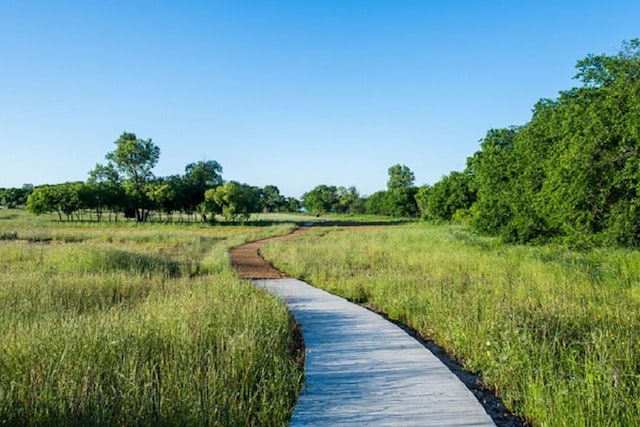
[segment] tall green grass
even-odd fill
[[[640,252],[627,250],[593,250],[589,252],[574,252],[557,246],[539,247],[506,246],[494,240],[475,236],[458,227],[416,224],[375,229],[316,228],[296,239],[271,243],[263,252],[277,265],[290,273],[350,299],[376,306],[393,318],[403,321],[443,346],[469,369],[481,373],[485,383],[496,390],[509,408],[538,425],[551,426],[580,425],[640,426]]]
[[[16,230],[19,238],[0,241],[0,425],[285,425],[292,411],[302,375],[291,355],[293,331],[286,308],[280,302],[236,277],[229,265],[226,249],[241,242],[288,231],[289,225],[264,228],[239,227],[204,227],[53,224],[31,226],[27,223],[3,221],[0,228]],[[21,239],[30,235],[41,239]]]

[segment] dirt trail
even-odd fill
[[[260,248],[266,243],[272,241],[296,236],[307,231],[311,227],[307,226],[303,226],[286,235],[277,236],[248,243],[231,249],[229,253],[231,263],[242,278],[249,279],[278,279],[290,277],[284,273],[276,269],[260,255]]]

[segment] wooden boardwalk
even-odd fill
[[[495,425],[475,397],[452,372],[428,350],[401,329],[373,312],[295,279],[282,278],[267,280],[252,280],[256,284],[283,298],[296,320],[301,325],[306,349],[305,380],[290,426],[491,426]]]

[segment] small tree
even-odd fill
[[[399,217],[407,217],[416,216],[418,212],[418,208],[415,196],[419,190],[413,185],[415,178],[413,173],[407,166],[397,164],[388,169],[389,178],[387,184],[387,191],[380,191],[375,193],[368,198],[365,204],[366,210],[368,213],[380,215],[389,215]]]
[[[187,212],[193,212],[197,210],[199,205],[204,201],[204,195],[207,190],[219,186],[223,184],[222,175],[222,166],[216,161],[211,160],[209,161],[200,161],[195,163],[191,163],[186,166],[181,189],[182,197]]]
[[[26,210],[31,213],[38,215],[57,211],[60,222],[63,220],[63,213],[67,218],[67,220],[71,220],[73,214],[79,211],[82,207],[81,203],[80,194],[83,184],[80,182],[67,183],[52,185],[46,185],[40,186],[34,189],[27,199]]]
[[[277,186],[271,185],[266,185],[261,191],[261,202],[263,211],[268,212],[275,212],[279,211],[284,207],[286,207],[286,199],[281,195],[279,190]]]
[[[259,205],[259,190],[255,187],[250,186],[231,181],[214,189],[207,190],[205,193],[205,204],[209,212],[213,212],[215,210],[219,210],[226,219],[234,222],[238,220],[247,220],[252,212],[256,211]]]
[[[336,186],[319,185],[312,190],[306,193],[302,197],[303,206],[307,209],[308,212],[317,214],[331,212],[338,205],[339,199]]]
[[[388,169],[389,178],[387,182],[387,189],[391,191],[398,188],[408,188],[414,186],[415,177],[414,173],[410,170],[408,166],[404,165],[396,164]]]

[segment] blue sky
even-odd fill
[[[464,169],[466,159],[476,151],[487,129],[526,124],[537,99],[557,97],[558,92],[575,86],[575,62],[590,53],[616,53],[624,40],[640,37],[640,1],[461,1],[370,0],[366,1],[122,1],[0,0],[0,187],[85,180],[89,171],[115,148],[114,142],[124,130],[154,141],[162,151],[155,175],[183,174],[186,164],[201,160],[216,160],[223,166],[223,178],[258,186],[277,185],[284,195],[298,197],[318,184],[354,186],[364,195],[386,188],[387,169],[394,164],[405,164],[415,173],[417,185],[434,183],[449,172]]]

